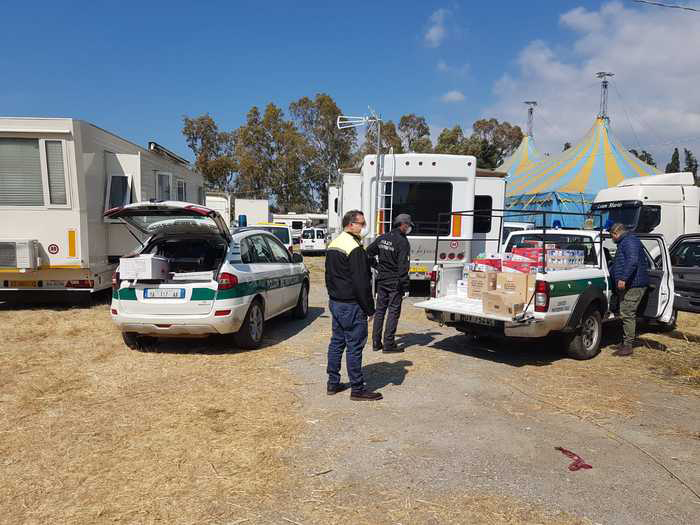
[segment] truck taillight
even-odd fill
[[[82,280],[70,280],[66,282],[66,288],[89,289],[94,287],[94,281],[92,280],[80,279]]]
[[[233,288],[238,285],[238,280],[237,276],[229,273],[224,272],[219,275],[217,282],[218,282],[218,290],[225,290]]]
[[[537,280],[535,284],[535,295],[534,306],[535,312],[546,312],[549,307],[550,296],[549,291],[550,291],[549,284],[545,281],[541,280]]]
[[[118,290],[120,284],[120,280],[119,271],[114,271],[112,277],[112,288],[114,291]]]
[[[440,253],[439,256],[440,259],[442,260],[446,259],[447,255],[444,253]]]
[[[430,296],[433,298],[437,297],[437,288],[438,280],[439,276],[437,271],[434,270],[429,273],[430,279]]]

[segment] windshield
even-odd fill
[[[544,235],[544,244],[551,244],[555,245],[550,249],[567,250],[579,250],[584,252],[584,264],[589,265],[597,265],[598,261],[594,244],[594,240],[592,237],[580,235],[572,235],[563,233],[551,234],[548,233]],[[512,252],[513,247],[523,248],[532,247],[534,242],[542,241],[543,237],[542,233],[514,233],[510,239],[506,247],[505,252]]]
[[[309,239],[311,240],[315,238],[314,234],[314,230],[304,230],[302,234],[302,238],[305,239]]]
[[[167,214],[162,213],[157,215],[143,215],[127,217],[123,219],[141,230],[153,234],[168,230],[169,232],[178,231],[187,231],[198,230],[210,232],[219,230],[216,224],[210,217],[197,216],[185,217],[174,213],[172,217],[168,217]]]
[[[290,243],[289,229],[285,227],[255,227],[262,229],[271,233],[279,240],[286,245]]]

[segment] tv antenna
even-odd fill
[[[608,89],[609,82],[606,78],[614,76],[614,73],[610,72],[605,72],[601,71],[596,74],[597,78],[601,79],[601,90],[600,103],[598,117],[606,120],[610,120],[607,113]]]
[[[534,109],[537,105],[537,101],[523,101],[528,107],[527,130],[527,134],[531,139],[533,136],[534,111]]]

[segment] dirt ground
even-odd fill
[[[503,345],[471,339],[427,321],[412,300],[406,301],[397,339],[406,352],[389,356],[366,351],[364,371],[368,385],[385,393],[379,403],[351,403],[347,394],[325,395],[325,355],[330,329],[323,278],[323,257],[306,257],[313,279],[310,314],[304,322],[281,319],[268,322],[263,349],[240,352],[228,338],[161,342],[148,353],[128,351],[110,320],[107,304],[75,309],[0,307],[0,477],[0,523],[204,523],[357,524],[490,523],[499,524],[692,523],[700,507],[700,419],[700,316],[681,315],[678,330],[669,334],[644,332],[634,358],[618,360],[607,347],[597,358],[583,363],[563,358],[558,349],[539,345]],[[554,449],[557,445],[572,450],[593,466],[591,470],[568,471],[570,460]],[[606,346],[619,341],[619,329],[606,330]]]

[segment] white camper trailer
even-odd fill
[[[203,178],[188,167],[188,162],[154,142],[143,148],[87,122],[69,118],[2,118],[0,122],[0,301],[40,297],[64,297],[76,299],[110,287],[112,273],[120,256],[138,247],[139,242],[123,223],[103,218],[105,210],[131,203],[153,199],[204,203]]]
[[[700,232],[700,188],[695,183],[693,173],[684,173],[670,173],[626,179],[614,187],[602,189],[596,196],[592,205],[592,211],[603,214],[603,222],[619,222],[625,224],[630,229],[639,233],[662,233],[668,245],[672,244],[680,235]]]
[[[207,192],[205,198],[205,206],[218,212],[223,217],[226,224],[230,229],[232,219],[231,216],[231,199],[229,194],[222,192]]]
[[[476,169],[476,158],[469,156],[412,153],[383,156],[381,183],[377,185],[375,155],[366,155],[359,173],[341,172],[337,207],[330,203],[337,212],[328,224],[336,224],[339,232],[343,214],[353,209],[363,210],[369,229],[367,244],[378,235],[391,228],[391,219],[401,213],[411,214],[415,227],[408,237],[411,247],[410,279],[426,280],[436,259],[443,262],[467,261],[482,252],[498,252],[501,218],[492,216],[491,210],[504,208],[506,173]],[[448,217],[444,214],[467,210],[480,210],[482,213]],[[440,245],[446,249],[435,252],[438,231],[441,239],[450,240]],[[377,198],[377,188],[381,194]]]

